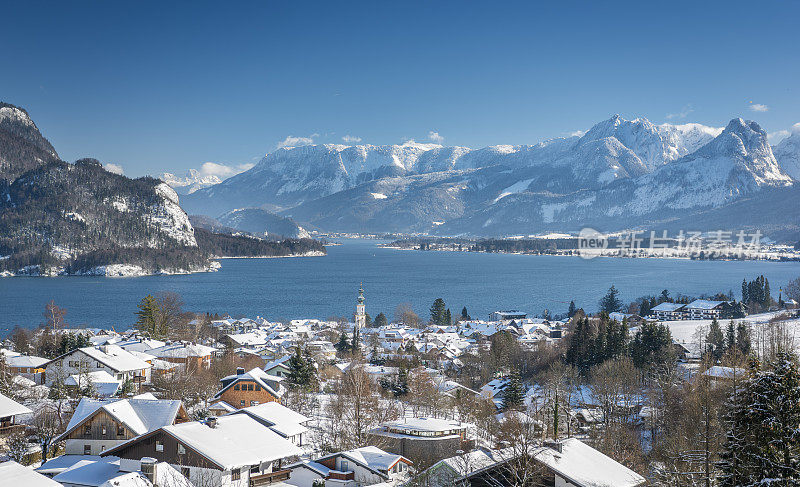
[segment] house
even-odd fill
[[[541,467],[542,484],[560,487],[596,487],[603,486],[626,487],[637,487],[645,484],[646,480],[642,476],[575,438],[568,438],[557,441],[548,441],[532,449],[533,460]],[[475,485],[507,485],[505,465],[512,460],[517,453],[511,449],[499,450],[491,450],[481,449],[476,451],[443,460],[430,467],[426,472],[429,487],[441,487],[464,484]]]
[[[198,370],[207,369],[211,366],[212,355],[217,349],[195,343],[179,342],[175,343],[165,344],[164,346],[147,350],[146,353],[166,362],[174,363],[182,365],[187,369]]]
[[[294,464],[288,467],[292,471],[291,476],[285,483],[301,487],[313,486],[316,481],[323,480],[325,487],[343,486],[348,487],[362,487],[394,481],[404,478],[413,465],[410,460],[400,455],[388,453],[375,446],[369,446],[351,450],[327,455],[314,461],[306,461]]]
[[[288,362],[292,356],[288,355],[284,355],[283,357],[279,358],[268,363],[264,366],[264,370],[267,374],[278,377],[284,378],[288,377],[291,371],[288,365]]]
[[[520,312],[516,310],[511,310],[507,311],[496,311],[490,314],[489,319],[491,321],[500,321],[519,320],[523,320],[527,318],[527,314]]]
[[[123,399],[100,400],[84,398],[80,401],[65,431],[54,441],[65,441],[65,455],[98,455],[130,439],[162,427],[187,421],[189,418],[180,400],[160,400],[147,393],[133,398]]]
[[[34,380],[37,384],[41,384],[43,375],[45,370],[44,365],[49,362],[49,359],[25,354],[16,354],[11,356],[6,356],[6,364],[9,370],[12,375],[19,375]]]
[[[43,475],[28,467],[21,465],[14,461],[0,462],[0,485],[6,486],[29,487],[63,487],[61,484]]]
[[[0,435],[8,434],[17,429],[24,429],[24,425],[16,424],[16,416],[27,414],[31,414],[32,412],[29,408],[1,394],[0,395]]]
[[[120,347],[115,345],[105,345],[98,347],[86,347],[77,349],[62,355],[48,362],[45,366],[44,381],[46,385],[50,386],[58,380],[64,381],[68,376],[72,375],[104,370],[122,382],[130,381],[136,384],[149,383],[151,375],[151,365]]]
[[[714,301],[697,299],[693,301],[685,306],[685,312],[688,318],[692,320],[719,318],[723,310],[727,305],[727,301]]]
[[[269,375],[260,368],[254,368],[246,373],[240,366],[235,374],[221,379],[221,389],[215,395],[211,402],[223,401],[237,409],[273,401],[280,402],[287,389],[281,384],[282,378]]]
[[[218,418],[209,418],[204,422],[195,421],[165,426],[127,441],[105,452],[102,456],[116,456],[120,458],[120,469],[139,469],[143,457],[152,458],[159,462],[166,462],[179,471],[195,485],[227,487],[257,487],[288,480],[291,472],[281,468],[283,460],[301,454],[302,450],[246,414],[235,414]]]
[[[650,315],[658,320],[667,321],[684,320],[685,312],[685,304],[664,302],[650,309]]]
[[[298,446],[303,445],[304,435],[308,432],[307,424],[311,419],[288,408],[275,401],[235,410],[231,414],[246,414],[258,421],[294,444]]]
[[[163,486],[174,487],[194,487],[181,473],[165,462],[157,462],[153,459],[142,459],[139,466],[131,470],[128,463],[123,467],[119,458],[115,457],[108,457],[104,458],[80,460],[57,474],[52,479],[65,487],[159,487]]]
[[[375,443],[380,444],[387,451],[408,458],[417,465],[427,465],[455,454],[459,451],[468,451],[474,448],[474,440],[469,438],[469,429],[474,429],[474,425],[446,419],[422,417],[418,418],[408,418],[384,423],[369,432]]]
[[[725,382],[734,380],[736,378],[742,380],[747,377],[748,371],[743,368],[720,366],[714,365],[703,372],[703,376],[707,377],[714,382]]]

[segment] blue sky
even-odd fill
[[[584,129],[618,112],[628,118],[643,116],[655,122],[699,122],[720,127],[736,116],[754,119],[772,134],[800,122],[800,52],[797,35],[800,2],[521,2],[372,2],[179,2],[14,2],[3,9],[0,99],[26,108],[65,160],[88,156],[122,166],[127,175],[181,173],[210,161],[232,167],[253,163],[289,136],[339,144],[346,135],[371,144],[399,143],[408,138],[426,142],[433,131],[448,145],[477,146],[530,143]]]

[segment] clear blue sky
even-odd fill
[[[756,120],[769,132],[781,131],[800,121],[800,52],[798,34],[800,1],[753,2],[513,2],[371,2],[181,2],[10,2],[2,8],[0,99],[26,108],[66,161],[89,155],[122,166],[128,175],[157,174],[167,170],[181,173],[208,161],[232,165],[251,163],[290,135],[335,143],[348,134],[374,144],[398,143],[410,137],[423,142],[433,130],[448,144],[472,146],[529,143],[583,129],[617,112],[626,117],[644,116],[657,123],[694,121],[719,126],[738,115]],[[765,105],[766,111],[752,111],[753,104]]]

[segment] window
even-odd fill
[[[190,471],[189,467],[181,467],[181,473],[184,477],[188,479],[190,475]]]
[[[251,476],[259,474],[260,470],[260,465],[253,465],[252,467],[251,465],[250,472]]]
[[[241,471],[240,469],[236,469],[231,471],[231,480],[239,480],[241,477]]]
[[[107,429],[106,426],[102,426],[101,429],[101,433],[104,437],[107,433]]]
[[[156,440],[155,443],[155,451],[159,452],[163,452],[164,450],[164,445],[162,440]]]
[[[243,407],[247,406],[246,405],[245,400],[241,400],[240,402],[240,406]]]
[[[347,460],[341,460],[341,466],[340,471],[345,472],[349,471],[349,464]]]
[[[255,388],[256,391],[261,391],[261,387],[260,385],[256,385]]]
[[[180,443],[178,443],[177,446],[177,451],[179,455],[183,455],[186,454],[186,450],[184,446]]]
[[[86,444],[85,446],[84,444],[84,455],[91,455],[91,445]]]
[[[258,401],[252,400],[254,401],[250,401],[250,405],[253,406],[255,406],[259,404],[259,401]]]
[[[84,436],[90,436],[91,434],[91,425],[85,425],[84,428]]]
[[[124,426],[120,425],[118,425],[117,428],[117,436],[123,436],[125,435],[125,431]]]
[[[238,384],[234,385],[234,390],[238,391],[239,389],[240,391],[240,386],[241,385]]]

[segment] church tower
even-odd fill
[[[366,326],[365,299],[363,293],[363,283],[359,289],[359,293],[357,301],[356,311],[355,316],[355,330],[358,331],[362,329]]]

